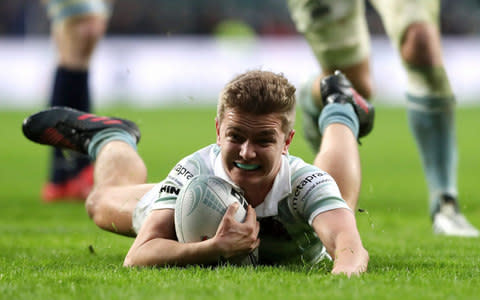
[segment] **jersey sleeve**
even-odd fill
[[[293,195],[290,206],[297,216],[304,219],[311,225],[315,217],[322,212],[340,208],[350,209],[343,199],[335,180],[327,173],[313,166],[307,166],[298,171],[293,181]]]
[[[184,158],[175,165],[164,180],[159,185],[157,188],[157,195],[151,207],[151,210],[169,208],[174,209],[175,207],[176,200],[181,189],[193,177],[198,175],[212,172],[209,153],[206,148]]]

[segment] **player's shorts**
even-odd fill
[[[103,16],[107,18],[110,16],[112,7],[111,5],[111,1],[105,0],[45,0],[47,7],[47,11],[50,18],[53,24],[56,24],[67,19],[80,16],[89,15],[99,15]]]
[[[370,54],[370,39],[365,14],[365,4],[363,0],[288,0],[292,18],[298,31],[303,34],[310,45],[318,61],[323,68],[331,68],[346,67],[363,62]],[[418,22],[425,22],[438,25],[439,0],[371,0],[372,5],[376,8],[382,18],[386,30],[393,44],[399,48],[404,32],[410,24]]]

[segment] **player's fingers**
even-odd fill
[[[247,210],[247,214],[244,223],[251,224],[255,224],[256,220],[256,213],[254,208],[250,205],[248,205]]]
[[[260,245],[260,238],[257,238],[252,248],[254,249],[252,251],[259,247]]]
[[[233,203],[228,207],[224,217],[226,216],[230,216],[233,217],[238,209],[239,208],[239,204],[240,203],[236,202],[234,203]]]
[[[257,238],[260,230],[260,223],[257,221],[256,220],[256,225],[254,230],[254,234]]]

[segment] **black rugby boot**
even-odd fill
[[[87,154],[89,144],[94,134],[102,130],[112,128],[122,129],[128,132],[136,139],[137,144],[140,139],[140,132],[137,126],[134,122],[124,119],[99,116],[66,107],[53,107],[34,114],[24,119],[22,128],[24,135],[33,142],[49,145],[56,147],[70,149],[85,154]]]
[[[367,101],[359,94],[358,94],[344,74],[337,70],[333,75],[324,78],[321,82],[321,93],[324,106],[330,103],[351,103],[358,118],[359,122],[359,138],[368,135],[373,128],[375,111],[373,105]]]

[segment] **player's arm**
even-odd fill
[[[174,220],[174,210],[170,209],[155,210],[150,213],[136,238],[127,255],[124,262],[124,266],[152,266],[175,265],[204,264],[219,262],[220,257],[230,257],[251,252],[258,246],[259,242],[257,237],[259,229],[254,209],[249,206],[246,219],[244,223],[237,222],[233,217],[238,207],[233,205],[228,208],[214,238],[205,241],[194,243],[179,243],[176,239]]]
[[[312,225],[315,231],[331,256],[334,260],[333,274],[344,274],[348,276],[361,274],[367,270],[369,258],[368,253],[362,244],[353,213],[349,210],[344,208],[340,208],[321,213],[314,218]]]

